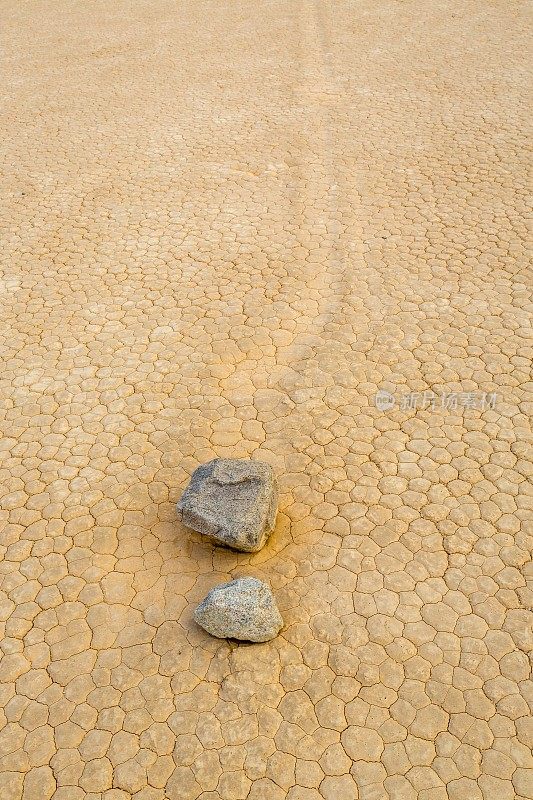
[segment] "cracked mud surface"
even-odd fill
[[[526,272],[526,16],[522,3],[277,0],[252,2],[3,2],[3,183],[0,357],[3,501],[1,543],[0,779],[3,800],[381,800],[510,800],[531,798],[531,619],[526,584],[529,552],[528,276]],[[224,551],[179,527],[174,504],[197,464],[218,456],[257,457],[274,465],[282,491],[278,528],[262,553],[251,556]],[[213,585],[247,573],[271,582],[287,625],[270,644],[241,646],[212,639],[194,624],[191,611]],[[399,394],[428,391],[498,392],[496,408],[378,410],[373,401],[378,387]]]

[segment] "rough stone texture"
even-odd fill
[[[275,526],[278,502],[278,491],[272,467],[267,463],[244,459],[215,459],[197,468],[177,505],[178,514],[184,525],[211,538],[216,542],[244,552],[257,552],[262,548]]]
[[[253,577],[244,577],[214,587],[194,612],[194,620],[209,633],[217,638],[232,638],[255,642],[266,642],[276,637],[283,625],[283,621],[270,587],[265,583]]]
[[[0,2],[2,98],[1,129],[0,442],[0,782],[3,800],[152,800],[318,800],[356,787],[361,800],[516,799],[528,791],[533,733],[525,660],[531,649],[531,596],[525,582],[533,542],[525,527],[531,516],[527,237],[528,13],[524,3],[476,0],[268,0],[127,0]],[[235,554],[196,534],[178,535],[175,504],[198,464],[234,455],[269,462],[281,483],[277,531],[260,554]],[[207,635],[192,619],[193,610],[212,585],[248,572],[271,583],[286,626],[272,643],[239,646]],[[378,409],[373,402],[377,388],[403,393],[432,388],[500,393],[495,410]]]

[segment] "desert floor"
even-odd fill
[[[3,511],[0,611],[4,634],[0,667],[0,780],[3,800],[415,800],[521,800],[532,797],[529,648],[533,645],[525,582],[528,557],[528,278],[526,268],[527,17],[521,1],[422,0],[112,0],[2,0],[2,254],[0,351]],[[251,457],[271,462],[279,478],[282,499],[276,531],[263,551],[252,557],[215,547],[177,523],[175,504],[196,465],[217,456]],[[196,604],[214,584],[244,574],[270,581],[287,624],[277,640],[252,646],[210,638],[191,619]],[[393,408],[376,407],[376,391],[391,392]]]

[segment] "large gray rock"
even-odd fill
[[[237,579],[213,588],[194,612],[194,620],[209,633],[217,638],[232,638],[255,642],[264,642],[276,637],[283,625],[283,621],[270,587],[256,578],[248,577]]]
[[[177,505],[178,514],[184,525],[211,538],[218,543],[246,552],[257,552],[262,548],[275,525],[277,511],[278,491],[272,468],[264,462],[242,459],[216,459],[197,468]]]

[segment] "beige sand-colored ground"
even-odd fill
[[[3,397],[1,618],[2,622],[0,778],[2,800],[382,800],[524,800],[532,796],[529,650],[532,637],[525,578],[528,558],[528,276],[526,270],[526,6],[518,1],[401,0],[150,0],[2,0],[3,272],[0,284],[0,391]],[[174,505],[195,466],[217,455],[263,458],[275,467],[283,490],[279,525],[268,547],[253,557],[217,549],[177,525]],[[191,621],[194,606],[215,583],[246,573],[270,580],[287,623],[284,632],[269,645],[240,646],[209,638]],[[498,393],[496,408],[440,408],[440,392]],[[429,389],[439,396],[435,408],[402,409],[401,396]],[[378,387],[396,394],[396,407],[380,412],[373,401]]]

